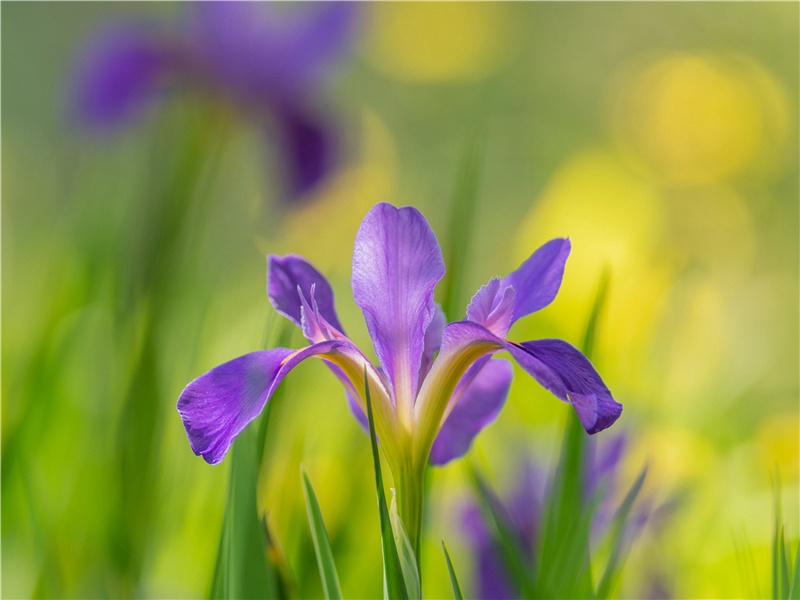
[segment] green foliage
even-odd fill
[[[324,592],[325,598],[330,600],[342,598],[338,575],[334,561],[327,532],[318,502],[311,483],[305,470],[301,468],[301,472],[311,532]]]
[[[288,598],[288,587],[283,580],[279,566],[268,557],[277,553],[269,534],[265,520],[259,516],[256,498],[259,463],[256,446],[257,432],[252,428],[247,428],[239,437],[231,450],[231,468],[228,494],[217,560],[209,595],[210,599],[237,598]]]
[[[463,600],[464,597],[457,577],[448,551],[444,541],[442,541],[442,546],[446,561],[452,585],[456,600]]]
[[[462,317],[465,306],[465,275],[470,259],[469,250],[472,238],[483,158],[484,136],[479,134],[466,149],[462,158],[455,184],[452,203],[452,210],[448,229],[449,235],[444,248],[444,258],[447,270],[440,285],[442,290],[442,307],[449,322]]]
[[[405,599],[410,597],[396,543],[383,485],[377,439],[375,431],[369,384],[365,367],[364,377],[365,385],[365,395],[376,483],[380,519],[383,559],[384,581],[384,593],[386,598],[394,599],[396,598]]]
[[[785,537],[785,527],[782,521],[782,514],[780,497],[781,489],[780,479],[776,474],[773,486],[775,513],[775,519],[772,543],[772,598],[784,600],[782,599],[800,600],[800,543],[795,553],[794,567],[790,568],[792,563],[791,551]]]

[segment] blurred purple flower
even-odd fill
[[[537,563],[536,553],[549,485],[544,469],[529,458],[523,461],[514,487],[503,502],[493,496],[495,513],[503,520],[504,527],[515,536],[517,545],[531,566]],[[476,555],[477,567],[474,576],[475,597],[497,600],[519,598],[521,594],[503,559],[501,543],[494,534],[482,511],[476,504],[471,503],[462,508],[461,519],[465,533]],[[615,489],[621,460],[626,446],[626,438],[622,435],[616,435],[604,439],[599,447],[591,442],[587,444],[586,462],[581,489],[586,505],[600,491],[606,492]],[[616,507],[611,493],[604,493],[603,498],[593,517],[591,531],[593,540],[600,538],[610,525]],[[628,521],[626,535],[630,538],[636,536],[642,529],[652,513],[650,500],[646,500],[639,503]]]
[[[325,88],[326,78],[343,55],[355,31],[357,6],[349,2],[309,3],[289,11],[275,3],[215,1],[189,3],[187,15],[179,27],[167,28],[151,22],[123,22],[103,29],[87,44],[79,61],[74,92],[75,108],[79,121],[89,128],[107,130],[130,123],[169,89],[193,89],[220,96],[232,102],[262,125],[269,118],[275,131],[275,138],[282,149],[287,195],[290,199],[299,199],[325,179],[335,163],[338,143],[336,131],[321,109],[320,92]]]

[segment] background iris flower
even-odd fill
[[[275,309],[300,327],[311,345],[299,350],[283,348],[252,352],[222,365],[192,381],[182,392],[177,404],[193,451],[212,464],[220,462],[235,438],[261,411],[283,377],[300,362],[313,355],[324,359],[345,387],[357,411],[365,411],[365,371],[375,412],[376,431],[396,481],[399,513],[418,552],[422,512],[422,480],[429,457],[439,465],[464,454],[476,434],[497,414],[509,389],[512,372],[509,362],[490,360],[494,353],[505,350],[535,379],[561,399],[573,405],[586,432],[595,433],[615,423],[622,410],[588,360],[576,349],[562,340],[542,340],[517,343],[504,339],[513,322],[550,304],[558,292],[570,248],[568,239],[552,240],[533,253],[521,267],[503,279],[494,278],[476,293],[467,309],[467,320],[445,325],[444,316],[434,301],[434,288],[445,272],[441,249],[425,218],[413,207],[396,208],[382,202],[366,215],[356,236],[351,284],[356,304],[362,309],[380,366],[376,367],[344,333],[334,308],[333,291],[325,278],[309,263],[297,256],[269,257],[268,294]]]
[[[354,32],[356,12],[353,3],[336,2],[308,5],[301,9],[287,10],[275,3],[227,2],[188,2],[187,13],[179,24],[170,28],[147,22],[127,22],[115,24],[98,33],[87,45],[79,62],[75,99],[77,115],[85,125],[95,129],[108,129],[129,123],[170,89],[192,90],[229,101],[261,127],[271,126],[274,139],[279,142],[288,199],[299,199],[325,179],[335,162],[338,145],[336,131],[323,112],[319,96],[334,65],[342,56]]]
[[[538,554],[546,520],[548,498],[555,482],[547,477],[545,468],[532,457],[528,457],[517,467],[514,486],[503,499],[492,495],[493,513],[502,521],[501,525],[513,538],[524,562],[531,573],[535,572],[539,561]],[[592,510],[591,529],[592,541],[598,543],[611,524],[614,512],[619,508],[614,498],[620,476],[621,460],[625,453],[627,442],[623,435],[613,435],[600,444],[586,444],[585,449],[585,463],[580,487],[583,510]],[[473,590],[477,597],[499,599],[523,597],[518,585],[504,560],[502,543],[494,531],[494,526],[477,504],[471,503],[463,508],[461,515],[463,528],[474,551],[477,565],[473,577]],[[667,503],[653,510],[653,497],[638,502],[629,520],[625,524],[628,542],[641,532],[649,518],[656,513],[662,514],[670,510]],[[599,493],[601,500],[595,509],[592,502]]]

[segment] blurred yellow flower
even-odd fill
[[[785,142],[790,122],[788,102],[780,84],[752,59],[676,54],[655,61],[638,70],[623,73],[613,94],[613,125],[616,133],[630,149],[664,183],[677,186],[703,185],[724,180],[744,172],[765,174],[780,164],[776,159]]]
[[[363,50],[364,58],[387,76],[404,81],[452,81],[480,79],[493,71],[507,54],[510,25],[506,7],[500,3],[455,2],[415,3],[384,2],[371,5],[370,19]]]

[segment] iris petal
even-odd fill
[[[281,257],[274,255],[268,255],[267,292],[270,300],[276,311],[283,315],[302,328],[302,301],[298,289],[302,292],[303,296],[309,300],[312,296],[311,289],[314,288],[314,296],[320,315],[341,333],[343,330],[335,311],[333,290],[325,277],[312,265],[302,257],[295,255],[288,255]]]
[[[572,404],[584,428],[588,433],[593,434],[609,427],[618,419],[622,411],[622,405],[616,402],[589,360],[578,350],[566,342],[556,339],[546,339],[518,344],[508,343],[507,348],[520,365],[541,384],[559,398]]]
[[[151,27],[145,24],[126,24],[111,27],[101,32],[87,46],[79,62],[75,90],[75,108],[81,121],[90,127],[109,128],[125,124],[137,116],[162,91],[160,87],[163,79],[170,71],[172,66],[168,56]]]
[[[557,238],[546,243],[537,250],[516,270],[502,280],[499,289],[503,290],[509,285],[513,286],[516,296],[512,322],[522,317],[542,309],[551,303],[555,298],[560,287],[564,272],[565,264],[571,249],[570,241],[566,238]]]
[[[514,373],[509,362],[501,360],[490,360],[480,371],[464,391],[447,418],[432,447],[430,458],[432,465],[443,465],[465,454],[477,434],[497,417],[506,399]]]
[[[356,237],[353,259],[352,286],[355,302],[361,308],[380,363],[390,382],[396,402],[401,412],[412,404],[424,349],[425,333],[436,312],[433,296],[434,288],[445,272],[440,247],[425,218],[413,207],[396,208],[388,204],[382,203],[375,206],[364,219]]]
[[[212,465],[222,460],[236,437],[259,414],[285,375],[306,358],[318,356],[326,360],[350,393],[362,388],[365,367],[369,378],[375,412],[376,427],[385,440],[393,437],[392,407],[387,394],[376,372],[353,344],[346,340],[333,340],[315,344],[299,350],[281,348],[252,352],[216,367],[188,384],[181,394],[177,404],[192,450]],[[387,446],[387,454],[394,454],[394,448]]]

